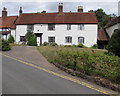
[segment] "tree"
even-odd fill
[[[25,36],[27,43],[29,46],[37,46],[37,42],[36,37],[34,33],[32,31],[28,30]]]
[[[96,15],[96,16],[98,20],[98,25],[99,29],[104,27],[108,22],[109,18],[109,15],[106,14],[103,10],[104,9],[98,9],[95,11]]]
[[[8,39],[9,44],[10,43],[14,43],[14,38],[11,34],[9,38]]]
[[[7,51],[11,49],[11,48],[8,41],[3,39],[0,39],[0,50],[5,51]]]
[[[114,53],[116,55],[120,57],[120,29],[118,30],[116,30],[113,34],[110,40],[109,39],[108,47],[109,48],[107,48],[110,53]]]

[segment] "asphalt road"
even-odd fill
[[[2,90],[3,94],[103,94],[99,92],[94,90],[81,85],[65,79],[54,75],[46,72],[42,70],[36,68],[23,64],[22,63],[17,61],[4,56],[3,55],[2,62],[2,76],[3,74],[2,83]]]

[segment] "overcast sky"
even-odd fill
[[[49,2],[45,0],[43,1],[45,2],[38,0],[40,1],[36,0],[31,0],[31,3],[30,0],[25,0],[23,1],[25,2],[21,2],[24,0],[19,0],[20,1],[14,0],[3,0],[5,1],[0,0],[2,1],[1,4],[0,9],[2,10],[3,7],[6,7],[8,12],[8,15],[18,15],[20,5],[22,8],[23,6],[23,13],[33,13],[40,12],[44,10],[48,12],[57,12],[58,10],[58,4],[59,2],[63,2],[64,10],[64,12],[70,12],[68,11],[76,12],[78,7],[79,6],[83,6],[84,10],[84,12],[87,12],[89,10],[97,10],[99,8],[105,9],[103,10],[108,14],[113,14],[113,13],[117,15],[118,15],[118,12],[120,16],[120,6],[118,8],[118,1],[120,0],[109,0],[105,2],[104,1],[106,0],[88,0],[90,1],[85,0],[85,2],[82,1],[84,0],[80,1],[82,0],[74,0],[74,3],[73,0],[69,0],[69,2],[66,0],[52,0],[50,3],[50,0],[49,1]],[[119,4],[120,5],[120,1]],[[118,11],[119,9],[119,13]],[[0,14],[1,16],[1,12]],[[58,2],[55,2],[56,1]]]

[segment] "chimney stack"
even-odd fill
[[[22,13],[22,7],[20,7],[19,13],[19,17]]]
[[[2,11],[2,20],[4,20],[7,16],[7,9],[4,7]]]
[[[63,13],[63,3],[59,3],[58,10],[60,15],[61,14]]]
[[[83,6],[78,6],[78,11],[79,13],[83,13]]]

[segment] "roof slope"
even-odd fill
[[[97,40],[100,41],[107,41],[108,40],[108,36],[105,30],[103,29],[99,29],[98,32]]]
[[[27,14],[23,14],[20,16],[19,17],[16,24],[32,24],[47,23],[94,23],[92,24],[98,23],[95,13],[65,13],[61,14],[57,13],[31,13]]]
[[[0,28],[15,28],[15,23],[18,17],[16,16],[7,16],[3,22],[1,16],[0,19]]]
[[[105,27],[107,28],[114,25],[118,23],[120,23],[120,16],[118,17],[112,18],[107,24]]]

